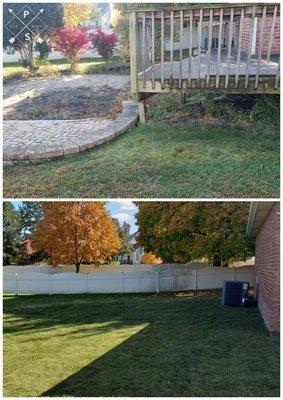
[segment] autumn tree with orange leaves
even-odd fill
[[[150,253],[144,253],[141,258],[141,264],[160,264],[162,263],[162,259],[155,256],[153,253],[149,252]]]
[[[111,260],[118,251],[120,246],[120,241],[117,232],[116,224],[112,219],[110,213],[106,210],[104,202],[45,202],[43,205],[43,217],[38,223],[32,238],[34,244],[34,248],[38,251],[43,251],[49,255],[53,266],[57,266],[60,264],[74,264],[76,267],[76,273],[79,273],[81,262],[88,262],[93,263],[96,265]]]

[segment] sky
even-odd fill
[[[134,203],[128,200],[117,200],[115,201],[111,201],[107,202],[106,207],[109,211],[111,214],[113,218],[117,218],[121,224],[125,221],[130,224],[130,232],[131,234],[137,231],[138,227],[137,228],[135,214],[136,214],[138,209],[137,208],[134,204]],[[20,206],[21,202],[22,201],[12,201],[12,203],[16,209]]]
[[[136,224],[136,220],[135,215],[137,213],[138,209],[134,203],[130,201],[126,200],[119,200],[115,201],[111,201],[107,204],[107,208],[113,217],[118,219],[121,224],[125,221],[130,224],[131,230],[130,228],[130,233],[132,233],[136,232],[138,228]]]

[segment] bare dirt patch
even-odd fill
[[[74,88],[68,88],[52,89],[33,97],[28,97],[16,104],[9,106],[4,115],[4,119],[9,120],[65,120],[74,119],[97,118],[115,118],[122,110],[122,103],[127,97],[126,89],[116,89],[109,86],[103,86],[99,88],[82,87]]]

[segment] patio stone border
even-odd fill
[[[91,149],[109,141],[124,133],[132,128],[137,124],[138,118],[138,104],[132,101],[123,101],[123,109],[120,115],[114,120],[102,121],[101,126],[95,120],[94,132],[83,136],[83,140],[79,136],[74,139],[49,143],[31,145],[27,147],[21,146],[14,148],[4,144],[3,156],[4,166],[16,165],[20,162],[25,163],[30,163],[53,159],[82,152]],[[31,123],[33,128],[38,124],[38,129],[42,129],[41,126],[45,125],[48,130],[48,124],[55,124],[60,131],[60,124],[63,126],[74,123],[74,129],[79,130],[81,121],[81,130],[87,122],[89,128],[90,124],[94,123],[94,119],[90,119],[74,120],[61,120],[57,121],[43,120],[34,121],[26,120],[4,120],[4,132],[10,129],[15,129],[15,126],[18,122],[28,130]]]

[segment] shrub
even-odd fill
[[[180,121],[189,117],[194,118],[199,116],[199,112],[196,108],[195,103],[199,101],[199,96],[195,95],[187,95],[185,104],[182,104],[180,94],[176,93],[172,93],[168,94],[164,94],[156,95],[148,99],[147,104],[147,118],[150,120],[169,120],[173,122]]]
[[[240,117],[240,113],[242,117],[242,115],[239,110],[236,110],[233,101],[216,101],[215,99],[215,95],[212,93],[208,93],[210,94],[207,94],[203,103],[205,108],[205,113],[207,117],[219,118],[232,122],[232,121],[236,122],[237,117]]]
[[[63,55],[67,58],[70,64],[71,69],[75,71],[77,64],[86,51],[90,47],[89,38],[87,32],[84,28],[71,26],[66,26],[55,29],[51,39],[51,43],[55,50],[59,51]]]
[[[255,103],[252,108],[250,112],[250,119],[254,122],[258,121],[263,122],[274,124],[280,124],[280,95],[261,95],[256,98]]]
[[[154,254],[149,252],[150,253],[144,253],[141,258],[141,263],[144,264],[161,264],[162,262],[161,258],[156,257]]]
[[[89,34],[90,42],[91,40],[93,50],[96,50],[103,59],[107,61],[113,56],[118,43],[118,38],[116,33],[114,32],[110,34],[108,34],[104,32],[99,28],[94,32]]]
[[[34,62],[35,66],[37,69],[37,76],[43,77],[47,77],[56,75],[56,70],[49,61],[49,60],[45,58],[43,59],[39,57],[37,57]]]
[[[48,57],[51,50],[51,49],[47,42],[45,41],[44,41],[41,43],[37,42],[35,46],[35,50],[39,53],[39,59],[44,60],[46,60]]]

